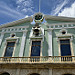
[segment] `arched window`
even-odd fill
[[[67,30],[66,29],[62,29],[61,31],[60,29],[60,32],[62,35],[67,34]]]
[[[32,75],[41,75],[37,73],[31,73],[33,74],[29,74]]]
[[[16,35],[14,34],[13,33],[11,37],[14,37]]]
[[[1,74],[0,75],[11,75],[9,73],[5,72]]]

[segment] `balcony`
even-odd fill
[[[39,57],[0,57],[0,63],[75,63],[75,56],[41,56]]]

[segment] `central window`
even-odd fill
[[[7,42],[7,44],[5,52],[4,57],[12,57],[13,52],[15,44],[15,42]]]
[[[31,56],[40,56],[41,43],[41,41],[32,41],[31,52]]]

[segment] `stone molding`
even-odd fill
[[[71,28],[75,28],[75,23],[60,23],[56,24],[46,24],[49,28],[50,29],[58,29]]]
[[[4,32],[5,33],[18,32],[23,32],[28,30],[26,29],[30,26],[16,26],[18,27],[14,27],[2,28],[2,32],[0,33]]]

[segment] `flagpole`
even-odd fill
[[[39,0],[39,13],[40,11],[40,1],[42,0]]]

